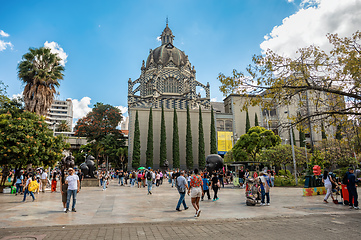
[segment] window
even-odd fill
[[[233,131],[232,124],[232,120],[225,120],[225,131]]]
[[[146,84],[145,91],[145,95],[152,95],[152,80],[149,80]]]
[[[217,131],[224,131],[224,121],[222,120],[217,120]]]
[[[164,92],[167,93],[178,93],[178,83],[177,79],[173,78],[169,78],[164,81]]]

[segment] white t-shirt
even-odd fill
[[[327,176],[326,180],[325,178],[324,181],[324,185],[326,185],[330,186],[331,185],[332,187],[332,184],[330,180],[330,176]]]
[[[66,179],[67,182],[68,180],[68,190],[76,190],[78,189],[77,182],[79,179],[78,175],[72,174],[74,175],[69,175]]]
[[[43,172],[41,176],[41,179],[46,179],[47,177],[47,173],[45,172]]]

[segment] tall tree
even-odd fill
[[[152,109],[151,107],[149,112],[148,129],[148,137],[147,142],[146,159],[146,166],[152,168],[153,166],[153,122],[152,113]]]
[[[118,155],[121,165],[121,169],[124,169],[124,163],[128,156],[128,148],[126,147],[123,147],[119,148],[117,152],[117,157]]]
[[[248,110],[246,112],[246,130],[245,128],[246,132],[247,134],[248,132],[251,127],[250,126],[250,122]]]
[[[49,48],[41,47],[43,48],[30,48],[28,53],[24,54],[21,61],[18,66],[18,77],[25,85],[23,93],[23,97],[25,104],[25,109],[29,111],[34,112],[40,115],[46,115],[53,101],[54,95],[56,92],[55,88],[60,86],[59,80],[63,80],[63,74],[64,68],[60,63],[61,59],[55,54],[51,53]]]
[[[300,143],[300,147],[305,147],[306,144],[305,141],[306,140],[304,131],[301,129],[299,129],[299,135]]]
[[[26,111],[22,108],[22,104],[14,100],[9,100],[2,103],[0,109],[0,165],[13,167],[18,175],[21,168],[31,164],[38,166],[54,166],[56,162],[61,160],[63,150],[71,146],[63,140],[62,135],[54,137],[52,132],[48,127],[44,120],[44,118],[32,112]]]
[[[192,169],[193,167],[193,159],[192,142],[192,134],[191,127],[190,114],[189,105],[187,105],[187,119],[186,136],[186,165],[188,169]]]
[[[236,143],[232,149],[233,157],[238,161],[247,160],[250,156],[254,162],[256,161],[257,155],[264,149],[270,148],[280,144],[281,140],[279,136],[274,134],[274,132],[259,126],[251,128],[247,133],[242,135]]]
[[[122,119],[122,115],[119,109],[115,107],[108,104],[104,104],[99,102],[94,105],[94,107],[91,112],[90,112],[84,117],[78,120],[75,129],[75,136],[87,137],[88,141],[93,141],[91,140],[99,141],[107,135],[112,134],[121,135],[121,131],[117,128]]]
[[[250,96],[244,103],[243,108],[245,109],[250,105],[260,105],[264,107],[273,107],[276,105],[286,106],[296,102],[301,111],[307,111],[307,102],[312,105],[313,111],[298,118],[295,116],[291,116],[294,124],[306,122],[311,119],[313,123],[325,121],[326,125],[333,124],[335,118],[347,118],[347,116],[361,116],[361,105],[359,104],[361,100],[361,73],[360,69],[361,49],[361,31],[357,31],[350,37],[341,38],[336,34],[328,34],[327,37],[333,48],[331,51],[325,51],[314,45],[299,49],[295,58],[286,57],[269,50],[263,55],[253,57],[252,62],[246,70],[247,74],[233,70],[233,75],[227,77],[221,73],[218,77],[221,83],[220,90],[226,95],[233,93],[243,94]]]
[[[176,108],[174,108],[173,126],[173,163],[173,168],[178,168],[180,167],[180,163],[179,146],[179,137],[178,126],[178,122]]]
[[[201,107],[199,107],[199,117],[198,140],[198,164],[200,169],[202,169],[204,168],[206,163],[205,160],[205,146],[204,139],[203,124]]]
[[[217,152],[217,144],[216,131],[215,126],[214,115],[213,106],[211,109],[211,128],[210,137],[211,135],[210,144],[211,154],[217,154],[218,150]]]
[[[255,126],[259,126],[258,117],[256,112],[255,115]]]
[[[135,124],[134,127],[134,137],[133,148],[132,163],[132,167],[136,169],[139,168],[140,164],[140,133],[139,122],[138,111],[136,110]]]
[[[165,123],[164,108],[162,104],[161,121],[161,125],[160,142],[160,166],[163,166],[165,162],[167,159],[167,154],[166,137],[166,128]]]

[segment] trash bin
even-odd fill
[[[349,205],[349,193],[347,187],[347,185],[345,184],[341,184],[342,192],[342,196],[344,201],[344,205]],[[354,204],[354,199],[353,202]]]

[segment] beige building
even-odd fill
[[[255,126],[255,115],[257,114],[259,126],[269,129],[273,131],[280,136],[282,140],[282,144],[290,144],[290,134],[289,129],[285,126],[289,122],[288,115],[296,117],[299,112],[302,116],[307,115],[307,108],[300,109],[296,101],[292,105],[286,106],[278,105],[271,109],[265,109],[260,106],[250,106],[248,109],[249,118],[251,127]],[[233,142],[235,143],[241,135],[246,134],[246,111],[242,111],[243,106],[246,97],[238,94],[231,94],[224,99],[224,112],[220,111],[218,106],[216,114],[217,130],[222,129],[226,131],[232,128],[233,136]],[[321,127],[311,124],[312,132],[306,132],[306,143],[310,145],[312,137],[313,145],[322,139]],[[293,127],[296,145],[300,146],[299,132],[296,127]],[[333,127],[325,128],[326,133],[330,136],[335,135],[335,130]],[[311,115],[315,111],[315,107],[312,105],[312,101],[309,101],[309,107],[308,109]],[[232,121],[232,125],[229,121],[230,118]],[[308,94],[312,97],[311,93]]]

